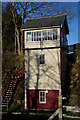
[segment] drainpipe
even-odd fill
[[[27,67],[26,69],[27,65],[27,61],[26,63],[27,55],[26,54],[27,54],[25,50],[25,61],[24,60],[25,64],[24,62],[25,66],[25,85],[24,83],[25,87],[25,92],[24,90],[25,94],[24,92],[25,102],[24,109],[27,109],[27,72],[26,74],[27,70]],[[24,46],[26,49],[26,32],[24,32],[24,36],[25,40],[24,39],[25,46]]]
[[[62,120],[62,101],[61,88],[61,82],[62,70],[62,51],[60,47],[60,82],[59,93],[58,103],[59,109],[59,120]],[[61,47],[61,24],[60,26],[60,45]]]

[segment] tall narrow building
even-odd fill
[[[66,56],[67,40],[66,35],[69,34],[69,30],[68,27],[66,14],[60,14],[62,15],[58,15],[43,17],[32,18],[28,19],[26,23],[22,26],[21,30],[24,31],[24,39],[25,47],[23,48],[25,52],[25,108],[34,109],[46,109],[50,110],[57,109],[58,107],[58,96],[62,94],[61,91],[65,90],[64,89],[66,66]]]

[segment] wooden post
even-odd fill
[[[62,120],[62,95],[59,95],[58,99],[59,111],[59,120]]]
[[[25,104],[24,108],[27,109],[27,87],[25,82]]]

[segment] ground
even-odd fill
[[[8,114],[2,115],[2,120],[48,120],[48,119],[50,115],[51,114],[46,114],[48,113],[41,115],[42,114],[37,115],[35,115],[31,114],[33,115],[29,114],[25,113],[27,114],[14,114],[16,115],[12,114]],[[62,120],[78,120],[80,119],[72,118],[74,119],[70,118],[65,118]],[[53,120],[59,120],[57,115]]]
[[[3,114],[2,116],[2,120],[27,120],[25,119],[30,120],[48,120],[48,119],[51,114],[51,112],[45,112],[41,113],[43,114],[39,113],[35,115],[34,115],[33,111],[31,114],[27,113],[23,114]],[[58,120],[58,116],[57,116],[52,120]]]

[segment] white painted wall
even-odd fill
[[[25,75],[25,79],[27,82],[27,89],[35,89],[35,88],[39,89],[58,90],[60,89],[60,48],[55,48],[57,49],[53,49],[37,50],[29,50],[31,51],[25,50],[25,71],[26,71]],[[45,41],[43,42],[43,46],[41,47],[55,47],[60,46],[60,39],[56,40],[50,41]],[[25,33],[25,48],[40,48],[40,42],[32,42],[26,41],[26,30]],[[43,65],[39,65],[38,67],[36,55],[40,55],[43,54],[45,55],[45,64]],[[60,36],[60,30],[58,27],[58,36]]]

